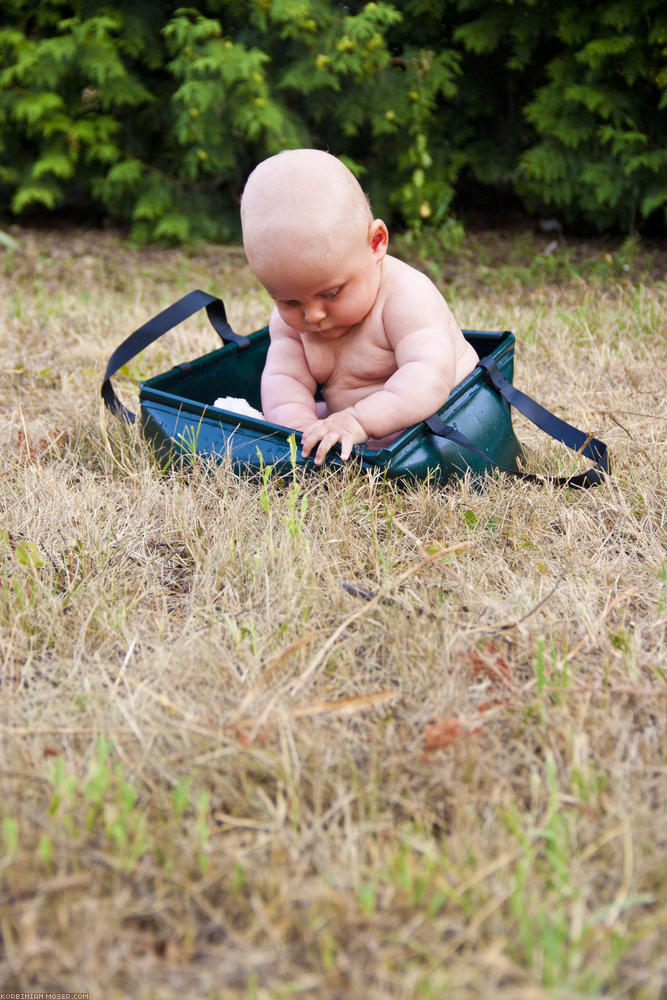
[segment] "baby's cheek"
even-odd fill
[[[283,307],[278,307],[279,314],[284,322],[293,329],[298,329],[300,317],[300,315],[298,311],[294,309],[290,309]]]

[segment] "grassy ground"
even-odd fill
[[[479,493],[467,483],[403,488],[356,473],[296,474],[289,486],[237,479],[226,465],[160,474],[139,434],[103,416],[98,389],[107,357],[130,330],[191,287],[223,293],[234,328],[247,333],[265,324],[268,307],[237,250],[212,247],[192,252],[129,249],[113,234],[15,230],[16,250],[0,248],[0,446],[0,654],[0,988],[89,991],[92,998],[567,998],[601,996],[658,999],[667,987],[665,877],[665,705],[667,597],[664,253],[636,246],[558,245],[531,235],[478,235],[459,256],[432,252],[428,269],[441,281],[462,325],[517,332],[516,384],[610,445],[614,471],[606,487],[582,494],[494,479]],[[119,391],[132,402],[131,382],[215,347],[215,335],[196,317],[145,353],[119,381]],[[545,472],[559,465],[559,448],[516,418],[532,467]],[[374,593],[371,602],[344,589],[342,582]]]

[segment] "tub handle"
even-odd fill
[[[233,342],[241,349],[245,349],[249,342],[248,338],[236,334],[232,329],[227,319],[224,303],[221,299],[200,290],[193,290],[145,323],[126,338],[113,353],[107,365],[101,390],[105,405],[113,414],[119,416],[130,424],[135,422],[136,417],[118,398],[111,383],[111,377],[125,364],[161,336],[201,309],[205,307],[210,321],[223,343]]]
[[[437,414],[426,419],[425,424],[434,435],[449,439],[483,458],[490,466],[530,482],[545,483],[582,489],[601,485],[611,470],[607,447],[605,443],[585,433],[553,414],[530,397],[513,386],[500,372],[494,358],[481,358],[478,364],[488,382],[509,404],[514,406],[544,432],[594,462],[594,466],[584,472],[568,477],[543,477],[509,468],[499,464],[466,436],[451,425],[445,424]]]

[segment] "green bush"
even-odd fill
[[[620,0],[614,3],[600,3],[587,10],[585,5],[571,4],[557,9],[554,28],[560,46],[546,66],[547,79],[535,91],[523,111],[528,122],[534,126],[537,138],[520,156],[516,189],[528,204],[553,203],[569,221],[581,215],[602,228],[619,227],[629,232],[659,208],[667,216],[667,9],[657,0]]]
[[[517,195],[532,212],[554,207],[567,222],[584,219],[600,228],[635,229],[648,219],[664,218],[667,208],[665,105],[667,101],[667,17],[656,0],[578,5],[515,0],[413,0],[344,4],[326,0],[206,0],[197,9],[125,0],[113,10],[92,0],[8,0],[0,36],[0,196],[16,216],[33,209],[89,211],[130,223],[138,240],[232,239],[238,236],[238,199],[246,174],[259,159],[288,146],[313,145],[343,156],[368,190],[377,212],[413,229],[444,226],[458,191],[473,183],[500,198]]]
[[[621,0],[582,4],[515,0],[441,0],[441,17],[455,5],[458,18],[453,34],[454,42],[464,47],[463,83],[454,104],[456,118],[450,131],[459,156],[459,177],[472,177],[477,185],[520,197],[527,210],[543,213],[554,209],[568,223],[585,221],[597,228],[632,232],[650,220],[654,227],[667,218],[667,12],[661,0]]]

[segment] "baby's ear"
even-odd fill
[[[376,219],[370,224],[369,231],[369,244],[375,257],[380,260],[385,256],[388,246],[388,231],[385,223],[381,219]]]

